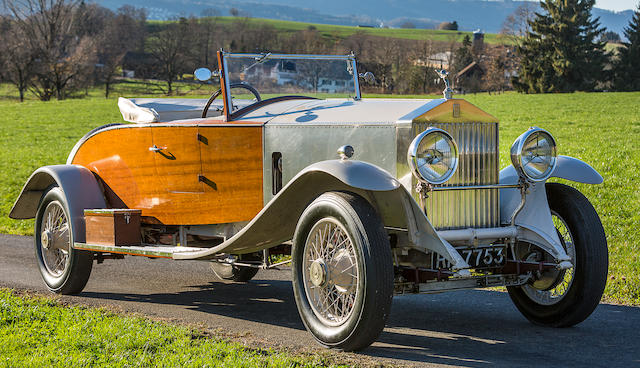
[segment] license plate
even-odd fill
[[[462,257],[471,267],[476,269],[485,268],[499,267],[504,265],[506,260],[506,246],[502,245],[500,246],[494,246],[471,248],[456,248],[456,249]],[[433,261],[433,269],[447,269],[451,268],[451,263],[443,257],[441,255],[435,254]]]

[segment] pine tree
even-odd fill
[[[624,34],[629,42],[623,42],[623,46],[618,51],[618,59],[615,65],[615,88],[620,91],[640,91],[640,3],[628,27],[624,28]]]
[[[600,40],[605,28],[600,28],[599,19],[591,19],[591,12],[596,0],[544,0],[540,3],[542,10],[530,23],[531,29],[517,50],[521,60],[519,76],[513,82],[516,89],[522,92],[531,93],[586,91],[593,90],[598,82],[604,79],[604,67],[608,57],[604,49],[605,43]]]
[[[474,61],[473,56],[471,49],[472,43],[469,35],[466,35],[462,42],[462,46],[457,49],[454,55],[452,66],[455,73],[459,72],[470,64]]]

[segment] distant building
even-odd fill
[[[450,61],[452,60],[452,52],[446,51],[447,52],[442,52],[430,55],[427,60],[421,59],[416,59],[413,61],[413,65],[420,66],[424,66],[442,69],[449,69],[450,65]]]
[[[480,30],[479,29],[473,32],[473,34],[472,49],[474,53],[474,54],[478,55],[482,53],[484,49],[484,33]]]

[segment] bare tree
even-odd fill
[[[180,75],[186,71],[186,63],[189,59],[189,20],[182,18],[177,22],[172,22],[166,25],[164,29],[151,36],[149,42],[149,51],[160,65],[161,69],[158,73],[161,79],[167,83],[167,88],[166,93],[169,95],[173,94],[173,85]]]
[[[201,61],[203,62],[205,66],[209,67],[212,60],[210,60],[210,56],[215,49],[215,38],[217,31],[218,33],[217,20],[220,12],[217,9],[209,8],[202,11],[203,18],[200,18],[198,24],[199,24],[198,31],[195,36],[198,37],[198,46],[202,53]]]
[[[517,8],[512,14],[507,17],[503,24],[500,35],[508,40],[513,44],[519,44],[523,38],[531,28],[529,21],[535,17],[535,13],[538,8],[537,3],[529,2],[525,2]]]
[[[95,46],[91,37],[74,34],[77,19],[80,15],[78,11],[78,2],[74,0],[4,0],[4,5],[13,15],[17,25],[23,34],[28,46],[35,57],[34,74],[34,79],[31,85],[33,91],[43,100],[48,100],[55,96],[59,99],[63,99],[75,88],[79,88],[87,73],[91,71],[95,62]]]
[[[33,73],[35,58],[30,48],[25,46],[25,37],[21,30],[12,19],[3,17],[0,20],[0,71],[4,79],[14,84],[18,90],[20,102],[24,102],[24,96]]]
[[[109,11],[104,13],[102,21],[102,26],[95,37],[100,46],[97,51],[98,65],[96,69],[96,74],[105,87],[105,98],[109,97],[110,91],[116,76],[122,65],[125,56],[128,51],[133,51],[139,48],[139,43],[133,36],[134,42],[130,42],[132,35],[144,34],[146,14],[142,12],[131,11],[134,9],[128,8],[120,8],[116,14]]]

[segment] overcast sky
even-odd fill
[[[630,9],[637,9],[638,3],[639,0],[596,0],[596,7],[610,10],[619,11]]]

